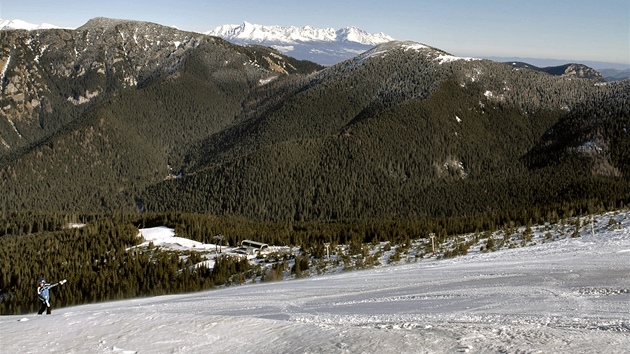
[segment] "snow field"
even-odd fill
[[[485,239],[470,247],[468,255],[445,259],[424,255],[416,261],[382,266],[362,271],[344,272],[295,280],[238,286],[197,293],[156,297],[54,309],[51,316],[0,316],[0,352],[13,353],[57,352],[62,353],[218,353],[234,352],[255,353],[585,353],[627,353],[630,346],[630,227],[629,212],[625,211],[596,216],[593,224],[582,222],[577,238],[571,225],[549,225],[532,228],[533,235],[528,247],[503,247],[494,252],[481,252]],[[496,234],[497,240],[504,239],[503,235]]]

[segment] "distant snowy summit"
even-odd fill
[[[371,34],[355,27],[347,27],[342,29],[336,30],[332,28],[320,29],[314,28],[310,26],[299,27],[265,26],[244,22],[239,25],[226,25],[220,26],[206,33],[207,34],[220,37],[229,40],[255,42],[259,43],[271,41],[285,43],[314,42],[351,42],[373,46],[382,43],[395,40],[393,38],[383,33]]]
[[[25,30],[50,29],[55,29],[60,27],[45,23],[39,24],[33,24],[20,20],[14,19],[16,20],[4,20],[0,19],[0,30]]]
[[[336,30],[332,28],[318,29],[310,26],[300,27],[265,26],[244,22],[239,25],[225,25],[217,27],[213,30],[205,33],[209,35],[220,37],[230,42],[241,45],[254,44],[272,47],[281,52],[302,60],[309,60],[324,65],[332,65],[355,56],[366,51],[379,44],[393,41],[393,38],[383,33],[371,34],[355,27],[347,27]]]

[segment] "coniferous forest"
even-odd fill
[[[139,249],[138,228],[161,226],[173,227],[177,235],[209,244],[215,235],[225,235],[225,245],[235,245],[245,238],[276,245],[301,247],[300,262],[321,259],[324,244],[357,245],[387,241],[398,245],[436,233],[439,237],[554,221],[577,215],[625,207],[630,200],[630,81],[603,83],[595,80],[562,77],[485,60],[459,60],[436,48],[409,49],[414,45],[403,41],[384,44],[355,58],[327,68],[283,55],[270,48],[233,45],[217,38],[135,21],[98,19],[76,30],[7,31],[1,38],[0,67],[5,67],[0,89],[0,314],[35,312],[34,289],[40,276],[52,281],[68,278],[68,283],[53,292],[59,306],[208,289],[272,275],[238,258],[220,257],[213,268],[197,267],[198,255],[167,252],[157,248]]]

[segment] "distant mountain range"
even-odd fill
[[[605,81],[618,81],[628,79],[630,78],[630,69],[621,70],[617,69],[600,69],[599,71],[602,75]]]
[[[257,44],[271,47],[285,54],[303,60],[309,60],[322,65],[332,65],[355,56],[370,49],[376,45],[394,40],[395,39],[383,33],[371,34],[355,27],[348,27],[336,30],[331,28],[319,29],[308,26],[300,27],[265,26],[244,22],[239,25],[222,25],[205,34],[217,36],[239,45]]]
[[[259,43],[264,42],[276,42],[286,44],[292,44],[304,42],[317,42],[321,41],[332,42],[351,42],[366,45],[374,46],[378,44],[393,41],[393,38],[383,33],[371,34],[355,27],[347,27],[342,29],[336,30],[332,28],[319,29],[308,26],[300,27],[265,26],[244,22],[239,25],[226,25],[220,26],[211,31],[206,32],[206,34],[221,37],[225,39],[240,40]]]
[[[507,64],[517,68],[524,68],[547,73],[551,75],[558,76],[593,79],[593,80],[604,81],[602,74],[594,69],[582,64],[572,63],[558,66],[542,67],[537,67],[527,63],[521,62],[508,62]]]
[[[219,26],[205,34],[217,36],[239,45],[257,44],[271,47],[287,55],[303,60],[309,60],[327,66],[336,64],[341,61],[351,58],[380,44],[395,40],[394,38],[383,33],[371,34],[355,27],[348,27],[337,30],[331,28],[325,29],[319,29],[308,26],[298,27],[265,26],[244,22],[239,25],[227,25]],[[548,73],[552,75],[561,75],[599,79],[605,81],[617,81],[630,78],[630,69],[605,68],[599,73],[589,67],[591,63],[561,63],[544,67],[540,67],[520,61],[512,61],[488,58],[495,61],[516,62],[518,66]],[[605,65],[605,63],[598,63],[598,65]]]
[[[280,52],[300,60],[308,60],[325,66],[329,66],[354,57],[372,48],[376,45],[396,40],[383,32],[372,34],[355,27],[347,27],[336,30],[332,28],[321,29],[308,26],[301,27],[291,26],[272,26],[253,24],[245,21],[239,25],[233,24],[219,26],[203,34],[219,37],[237,45],[260,45],[274,48]],[[623,66],[597,62],[583,62],[581,72],[590,78],[595,78],[596,74],[583,68],[588,66],[597,70],[601,75],[600,81],[618,81],[630,78],[630,68]],[[565,75],[564,70],[559,73],[558,68],[571,65],[564,62],[528,58],[509,58],[487,57],[491,60],[509,63],[518,63],[518,67],[525,67],[555,75]],[[46,23],[40,24],[33,24],[20,20],[0,20],[0,30],[22,29],[29,30],[58,28],[60,27]],[[574,72],[572,76],[579,77],[580,72]]]
[[[564,67],[568,66],[567,61],[551,59],[523,58],[519,57],[486,57],[485,59],[502,62],[519,67],[526,67],[530,69],[547,72],[551,74],[557,74],[558,69]],[[579,61],[581,65],[587,66],[596,70],[601,74],[604,81],[620,81],[630,78],[630,64],[611,63],[595,61]]]
[[[19,29],[26,30],[47,29],[60,28],[54,25],[45,23],[39,24],[33,24],[20,20],[4,20],[0,19],[0,30],[15,30]]]

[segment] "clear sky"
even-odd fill
[[[239,24],[245,21],[256,24],[339,29],[353,25],[370,33],[382,32],[400,40],[411,40],[430,45],[460,56],[491,57],[519,57],[579,61],[597,61],[630,64],[630,1],[626,0],[392,0],[385,1],[367,0],[176,0],[110,0],[106,1],[28,0],[0,0],[0,19],[9,20],[19,19],[31,23],[48,23],[58,26],[75,28],[97,16],[148,21],[192,31],[205,32],[224,24]]]

